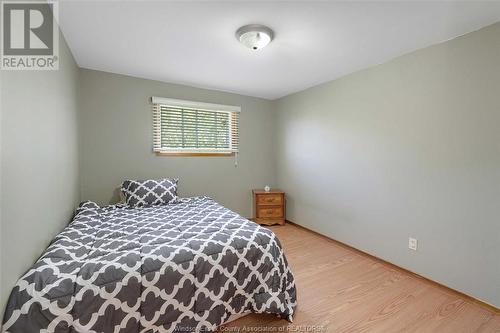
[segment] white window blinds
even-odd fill
[[[238,152],[239,138],[239,117],[240,107],[187,101],[163,98],[153,97],[153,150],[160,153],[185,153],[230,154]]]

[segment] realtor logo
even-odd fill
[[[1,53],[1,64],[0,68],[4,70],[54,70],[58,69],[58,42],[59,37],[58,28],[56,21],[58,11],[57,2],[35,1],[2,1],[1,6],[2,10],[1,14],[2,22],[1,26],[2,30]]]

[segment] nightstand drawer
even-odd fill
[[[257,195],[257,204],[260,205],[281,205],[283,202],[283,196],[280,194],[267,194],[263,195]]]
[[[257,217],[262,218],[277,218],[282,217],[284,216],[283,207],[258,207],[257,210]]]

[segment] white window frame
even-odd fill
[[[174,156],[229,156],[236,155],[239,151],[239,113],[242,111],[240,106],[227,105],[175,99],[159,97],[151,97],[151,102],[153,106],[153,150],[157,155]],[[190,109],[194,110],[218,112],[231,114],[231,120],[236,119],[230,122],[229,127],[229,139],[230,147],[225,149],[201,148],[192,149],[184,148],[162,147],[161,128],[162,128],[161,119],[161,107],[168,107],[182,109]]]

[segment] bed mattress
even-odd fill
[[[275,314],[291,322],[296,304],[296,291],[293,277],[279,241],[272,232],[240,216],[207,197],[182,198],[174,204],[144,208],[132,208],[122,205],[100,207],[90,201],[81,204],[72,222],[56,237],[30,270],[18,281],[10,296],[4,317],[3,332],[187,332],[212,331],[235,315],[249,312]]]

